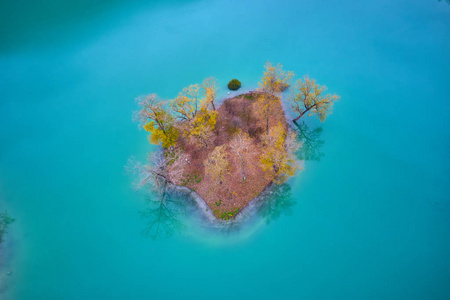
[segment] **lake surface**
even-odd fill
[[[1,300],[162,299],[450,299],[450,6],[444,1],[367,1],[168,1],[3,1],[0,6],[0,208],[17,218],[0,250]],[[148,207],[146,191],[134,192],[124,166],[131,155],[143,161],[147,153],[155,149],[131,120],[135,96],[156,92],[163,98],[174,98],[181,88],[214,75],[226,96],[226,82],[235,77],[241,80],[244,90],[255,89],[268,59],[296,72],[298,78],[308,74],[342,97],[331,116],[322,124],[313,118],[305,120],[311,130],[321,126],[322,160],[306,160],[304,171],[288,182],[288,190],[271,209],[256,213],[247,223],[231,230],[209,229],[194,212],[180,216],[184,229],[158,241],[143,234],[149,220],[140,216]]]

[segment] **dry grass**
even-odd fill
[[[265,131],[265,122],[261,117],[253,113],[253,105],[258,97],[258,93],[250,93],[225,100],[218,110],[218,117],[211,146],[207,148],[196,148],[181,137],[176,145],[190,155],[190,163],[184,171],[184,179],[176,184],[184,185],[197,192],[206,202],[216,217],[224,219],[231,218],[264,190],[266,186],[272,182],[274,175],[270,172],[264,172],[259,163],[259,156],[262,150],[262,146],[260,137]],[[253,141],[252,150],[244,162],[246,177],[245,182],[242,177],[240,161],[236,155],[227,147],[227,157],[231,165],[231,170],[224,178],[223,183],[212,182],[212,178],[205,177],[204,161],[215,147],[228,144],[239,130],[248,133]],[[280,101],[276,98],[273,112],[269,120],[269,127],[275,126],[280,122],[286,127],[286,121]]]

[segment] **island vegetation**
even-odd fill
[[[220,107],[216,106],[217,84],[214,78],[205,79],[202,84],[194,84],[183,89],[174,99],[164,100],[153,94],[137,98],[140,109],[134,113],[134,120],[147,132],[150,143],[162,145],[161,151],[150,153],[146,165],[131,159],[127,168],[138,175],[135,189],[150,184],[157,190],[161,199],[159,209],[150,213],[165,214],[166,191],[169,186],[183,186],[198,194],[208,204],[208,209],[219,219],[228,220],[232,219],[252,200],[271,184],[280,185],[284,183],[300,169],[302,137],[309,132],[298,133],[286,120],[281,100],[281,93],[291,86],[291,95],[288,99],[294,112],[299,115],[293,120],[299,130],[306,124],[296,122],[306,114],[318,116],[323,122],[332,109],[333,103],[340,98],[335,95],[325,94],[326,86],[320,86],[313,80],[306,76],[292,85],[293,72],[283,70],[281,65],[272,65],[269,61],[266,66],[258,89],[224,100]],[[310,142],[309,147],[319,147]]]
[[[229,89],[234,91],[239,89],[241,86],[241,82],[237,79],[232,79],[228,84],[227,86]]]

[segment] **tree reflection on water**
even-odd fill
[[[294,205],[296,204],[296,200],[292,196],[291,186],[287,183],[280,185],[273,185],[269,190],[262,200],[258,212],[260,215],[266,219],[266,224],[277,219],[282,215],[292,215]],[[325,155],[321,151],[324,141],[320,139],[322,132],[322,127],[317,127],[311,130],[305,122],[298,123],[294,122],[295,125],[298,130],[298,139],[302,144],[301,148],[297,151],[297,156],[300,160],[319,161]]]
[[[285,183],[281,185],[273,185],[267,195],[262,199],[258,214],[264,218],[265,218],[267,224],[277,219],[282,215],[292,215],[292,209],[296,202],[292,196],[291,187],[289,184]]]
[[[142,217],[146,220],[146,228],[142,231],[145,235],[150,237],[155,240],[169,237],[182,231],[184,227],[183,222],[187,214],[188,208],[192,208],[192,202],[185,198],[191,197],[186,194],[181,194],[173,189],[167,181],[160,177],[155,176],[152,183],[153,187],[152,196],[148,197],[148,205],[146,209],[140,212]],[[267,224],[277,219],[283,215],[292,215],[294,205],[296,205],[296,201],[292,196],[292,187],[287,183],[279,185],[274,185],[270,187],[257,205],[256,211],[259,216],[264,218]],[[298,139],[303,145],[297,153],[299,160],[319,161],[324,155],[321,151],[324,141],[320,139],[322,132],[322,127],[311,129],[304,122],[295,124],[298,130]],[[241,227],[240,222],[231,222],[226,226],[220,226],[221,231],[234,232]]]
[[[183,223],[181,222],[181,218],[186,209],[186,204],[173,194],[168,187],[167,182],[163,182],[160,189],[155,189],[152,196],[148,197],[148,207],[144,210],[140,212],[141,216],[146,220],[146,228],[142,231],[145,235],[150,237],[155,240],[169,237],[176,233],[180,232],[183,228]]]
[[[321,151],[324,141],[319,139],[322,133],[322,128],[318,127],[311,129],[307,126],[305,122],[300,123],[294,123],[298,130],[298,138],[301,143],[302,141],[302,146],[298,152],[299,159],[304,160],[315,161],[319,161],[325,155]]]

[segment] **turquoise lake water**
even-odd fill
[[[200,1],[7,1],[0,3],[0,211],[7,210],[16,220],[0,249],[0,298],[5,300],[164,299],[450,299],[450,4],[433,0],[393,1]],[[134,192],[124,166],[131,155],[144,161],[146,153],[155,149],[131,120],[135,96],[156,92],[163,98],[173,98],[181,88],[213,75],[219,82],[225,97],[227,81],[237,76],[246,91],[255,88],[268,59],[296,72],[297,78],[308,74],[342,97],[331,116],[322,124],[313,118],[305,120],[311,130],[321,126],[321,161],[306,160],[304,171],[288,182],[287,192],[273,200],[271,209],[257,211],[249,221],[232,230],[209,229],[192,209],[180,217],[184,229],[157,241],[143,234],[149,220],[140,216],[148,207],[146,191]]]

